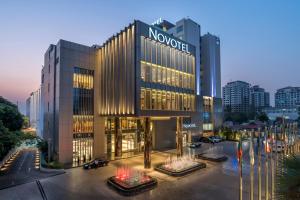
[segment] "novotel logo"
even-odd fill
[[[187,53],[190,53],[188,48],[188,44],[186,44],[170,37],[161,33],[157,33],[159,32],[155,29],[151,29],[153,28],[149,27],[149,38],[160,42],[168,45],[174,48],[176,48]]]

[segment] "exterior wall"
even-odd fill
[[[99,49],[98,54],[98,62],[100,63],[100,67],[96,69],[95,77],[100,77],[99,84],[95,86],[99,91],[99,106],[97,112],[101,115],[131,115],[135,114],[135,94],[136,90],[135,85],[135,72],[136,74],[135,65],[135,29],[134,25],[130,25],[130,26],[117,35],[109,40]]]
[[[201,87],[203,97],[204,96],[208,96],[212,97],[221,98],[221,66],[220,59],[220,39],[217,37],[208,33],[201,37],[201,78],[202,82]]]
[[[43,126],[43,138],[47,141],[51,141],[51,143],[50,148],[52,152],[58,152],[58,133],[56,128],[55,119],[55,90],[56,86],[55,79],[56,74],[55,69],[56,45],[50,45],[44,56],[44,65],[42,71],[42,82],[41,86],[42,104],[43,110],[42,117],[44,121]]]

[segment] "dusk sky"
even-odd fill
[[[52,0],[47,3],[41,3],[41,1],[1,1],[0,12],[0,95],[16,103],[18,100],[23,113],[26,98],[40,86],[40,76],[44,53],[50,44],[56,44],[59,39],[63,39],[86,45],[101,44],[114,34],[118,32],[134,20],[138,19],[147,23],[151,23],[160,17],[173,23],[187,16],[201,25],[201,35],[209,32],[220,37],[221,43],[222,86],[229,81],[240,80],[259,85],[271,93],[271,105],[275,104],[273,96],[276,89],[288,86],[300,86],[300,1],[277,1],[273,0],[265,1],[216,1],[212,0],[202,1],[154,1],[139,1],[135,0],[119,1],[78,1],[74,0],[66,1],[56,1]]]

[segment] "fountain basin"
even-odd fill
[[[107,184],[121,194],[127,196],[134,195],[147,190],[153,189],[157,184],[157,180],[146,174],[145,172],[133,169],[126,166],[125,167],[121,167],[117,168],[115,176],[113,176],[107,179]]]
[[[168,175],[171,176],[178,177],[186,175],[198,170],[206,167],[206,165],[207,164],[196,161],[192,161],[194,162],[190,164],[185,167],[181,167],[180,169],[176,168],[169,167],[169,166],[163,163],[156,166],[155,169],[155,170]]]
[[[199,159],[211,161],[216,162],[223,162],[227,160],[228,159],[227,156],[226,156],[223,154],[206,153],[205,153],[201,153],[203,154],[199,154],[195,156],[195,157]]]

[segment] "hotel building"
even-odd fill
[[[198,136],[201,131],[201,96],[197,95],[196,78],[196,50],[195,46],[185,41],[173,36],[157,26],[151,26],[139,21],[135,21],[117,34],[113,36],[100,46],[96,45],[90,47],[62,40],[55,45],[50,45],[44,56],[44,65],[42,71],[41,97],[43,125],[43,138],[48,141],[52,153],[52,157],[62,163],[75,166],[94,158],[105,156],[111,159],[129,156],[138,153],[144,153],[145,167],[150,167],[151,163],[150,153],[152,149],[159,150],[170,148],[177,148],[177,154],[181,155],[184,144],[194,136]]]

